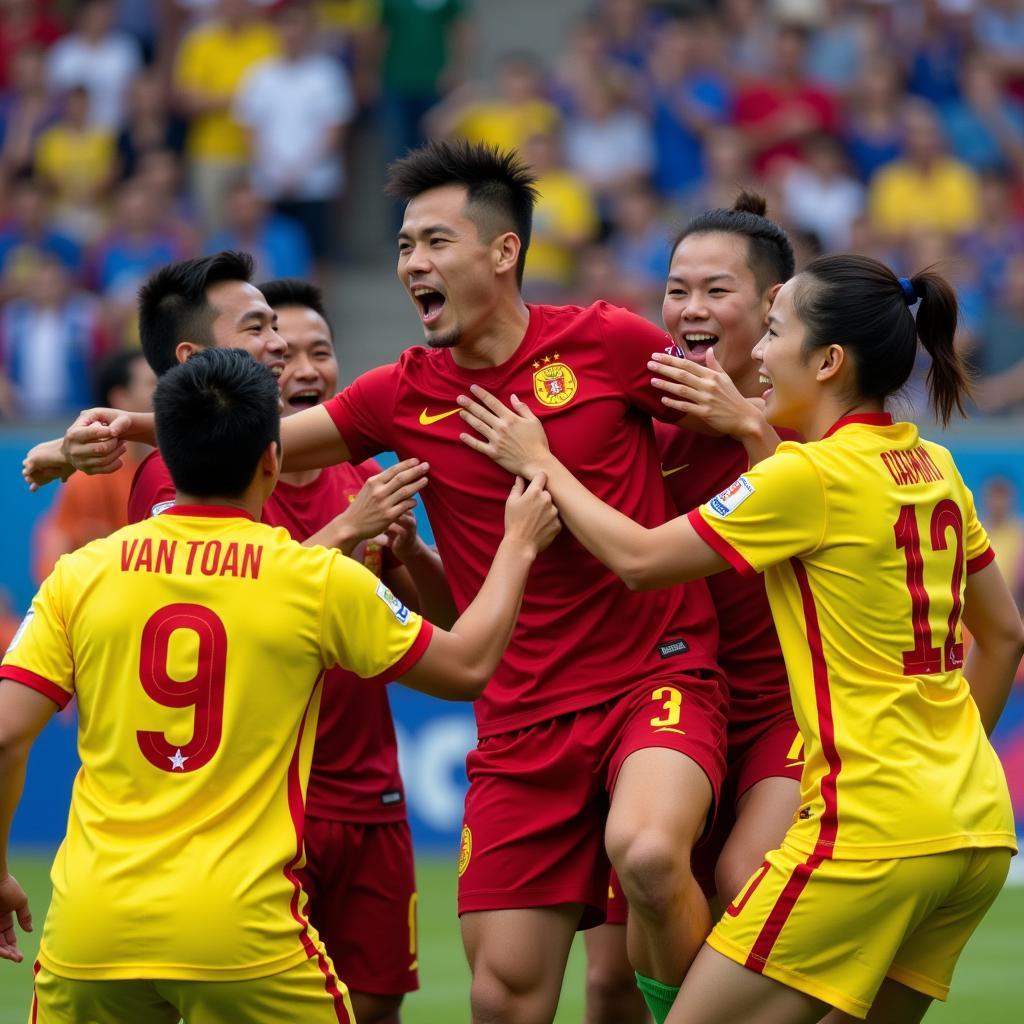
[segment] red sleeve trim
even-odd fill
[[[726,540],[717,533],[707,522],[701,514],[699,508],[693,508],[686,517],[700,538],[729,563],[731,567],[744,576],[758,576],[757,570]]]
[[[968,559],[966,565],[966,570],[969,575],[977,572],[985,568],[995,560],[995,553],[991,545],[981,554],[972,559]]]
[[[398,679],[417,663],[422,657],[431,640],[434,627],[428,620],[422,619],[419,633],[408,650],[389,668],[378,675],[367,680],[369,682],[387,683]]]
[[[0,677],[7,678],[26,686],[42,694],[53,701],[62,710],[71,699],[72,695],[53,682],[25,668],[9,665],[5,665],[0,668]]]
[[[350,425],[348,422],[339,400],[340,395],[336,395],[324,402],[323,407],[327,412],[339,433],[346,444],[351,450],[345,435],[345,427]]]

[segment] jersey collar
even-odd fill
[[[839,419],[823,434],[823,439],[829,437],[844,426],[857,423],[874,426],[890,426],[894,423],[892,416],[888,413],[867,413],[846,416]]]
[[[240,518],[255,521],[254,517],[244,510],[233,506],[201,505],[185,505],[175,504],[165,510],[161,515],[175,515],[206,518]]]

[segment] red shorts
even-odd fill
[[[418,989],[417,958],[417,903],[411,835],[406,821],[377,824],[357,824],[307,817],[305,823],[306,864],[299,873],[302,885],[309,897],[308,916],[322,939],[340,977],[352,991],[380,995],[398,995]]]
[[[693,874],[710,900],[715,894],[715,866],[735,823],[737,804],[744,793],[757,783],[767,778],[784,777],[799,781],[803,765],[803,748],[791,709],[779,713],[767,722],[762,722],[755,728],[748,723],[734,729],[732,719],[729,724],[729,761],[717,813],[711,828],[694,849],[692,860]],[[629,907],[613,870],[609,878],[606,924],[625,924]]]
[[[798,727],[790,707],[753,727],[747,724],[735,729],[730,720],[728,767],[718,813],[711,828],[693,852],[693,872],[709,900],[715,893],[715,866],[736,821],[736,812],[739,799],[754,785],[768,778],[790,778],[799,782],[803,770],[804,754]]]
[[[610,865],[604,848],[604,830],[611,794],[620,768],[629,755],[644,748],[667,747],[685,753],[707,774],[716,801],[725,772],[725,698],[717,676],[672,675],[644,683],[624,697],[533,725],[515,732],[483,738],[466,759],[469,781],[459,862],[459,913],[583,903],[582,927],[591,927],[604,919]]]

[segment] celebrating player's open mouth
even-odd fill
[[[706,364],[707,352],[718,342],[718,335],[706,332],[686,332],[681,335],[680,339],[682,348],[687,358],[702,365]]]
[[[440,318],[446,305],[446,297],[442,291],[430,285],[422,283],[415,283],[410,286],[410,293],[419,309],[421,321],[425,327],[434,327]]]

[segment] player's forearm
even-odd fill
[[[344,440],[327,411],[321,405],[287,417],[281,421],[282,472],[296,472],[321,468],[350,460],[350,455]]]
[[[753,418],[747,428],[736,436],[743,444],[748,456],[749,466],[752,467],[774,454],[781,440],[779,436],[771,425],[761,415]]]
[[[1004,709],[1012,688],[1014,678],[1024,652],[1024,646],[1014,642],[996,643],[984,643],[974,640],[964,668],[964,674],[970,686],[972,696],[978,707],[981,720],[987,734],[991,735]]]
[[[422,659],[401,681],[432,695],[451,700],[473,700],[480,696],[497,667],[508,645],[517,619],[528,574],[535,558],[535,549],[524,542],[506,537],[499,546],[489,572],[477,596],[449,631],[435,630],[430,646]]]
[[[305,547],[321,546],[339,549],[344,555],[349,556],[361,539],[351,522],[347,522],[344,512],[303,542]]]
[[[434,624],[450,629],[457,619],[458,614],[440,557],[434,549],[420,541],[414,554],[406,556],[403,562],[416,589],[421,613]]]
[[[650,572],[660,562],[664,562],[665,551],[659,553],[653,539],[653,531],[647,529],[602,501],[577,480],[570,471],[553,456],[548,456],[541,468],[547,475],[547,486],[563,523],[591,553],[633,589],[644,589],[651,585]]]
[[[31,741],[20,739],[7,739],[0,737],[0,879],[8,873],[7,854],[11,824],[23,790],[25,773]]]

